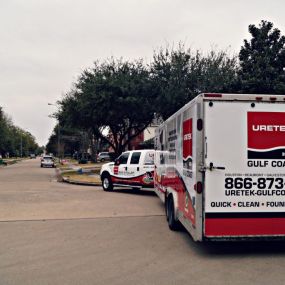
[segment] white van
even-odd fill
[[[123,153],[113,162],[107,163],[102,166],[100,173],[102,184],[103,189],[106,191],[112,191],[114,186],[125,186],[138,189],[143,189],[153,188],[154,157],[154,150],[149,149],[147,150],[140,150],[128,151]]]

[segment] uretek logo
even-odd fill
[[[285,112],[248,112],[247,115],[248,141],[248,159],[285,159]]]
[[[278,131],[285,132],[285,125],[280,125],[282,126],[276,125],[253,125],[252,128],[253,131],[271,131],[269,132]]]
[[[183,122],[183,167],[187,169],[192,169],[192,127],[192,118]]]

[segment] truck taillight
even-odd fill
[[[209,98],[214,98],[212,97],[217,98],[221,98],[222,96],[222,94],[214,93],[206,93],[205,92],[204,97]]]
[[[198,194],[201,194],[203,190],[203,186],[202,182],[198,181],[200,182],[197,182],[194,186],[194,188]]]

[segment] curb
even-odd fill
[[[62,182],[68,183],[71,184],[79,185],[92,186],[101,186],[101,183],[91,182],[84,182],[80,181],[80,182],[75,180],[71,180],[67,178],[62,177]]]
[[[78,181],[67,178],[62,175],[65,172],[63,171],[62,171],[58,168],[56,168],[56,172],[57,182],[63,182],[71,184],[79,185],[94,186],[101,186],[101,183],[97,182],[86,182]]]
[[[0,164],[0,167],[6,167],[12,165],[13,165],[22,161],[21,159],[15,159],[11,160],[2,160],[2,164]]]

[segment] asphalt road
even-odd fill
[[[166,223],[162,204],[154,194],[147,192],[118,191],[111,193],[103,192],[100,187],[70,185],[56,182],[54,169],[40,169],[38,160],[30,160],[5,168],[0,168],[0,285],[24,285],[105,284],[208,284],[272,284],[285,284],[285,245],[281,243],[233,243],[205,244],[195,243],[186,232],[170,232]]]

